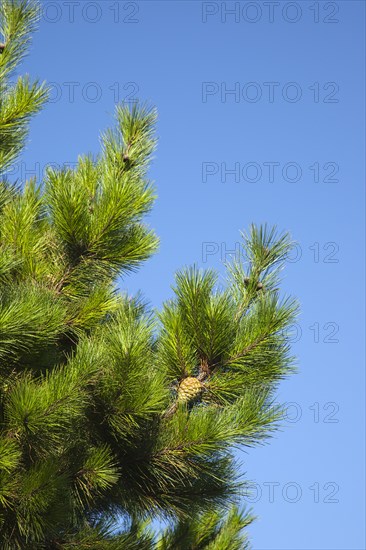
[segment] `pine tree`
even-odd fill
[[[167,302],[160,313],[151,310],[140,297],[131,297],[118,291],[118,277],[135,269],[157,249],[158,239],[143,221],[156,197],[146,174],[156,143],[154,135],[156,111],[143,105],[117,106],[115,127],[101,135],[101,153],[96,157],[80,155],[76,168],[49,169],[43,182],[27,181],[23,187],[10,182],[5,173],[21,152],[26,141],[29,120],[47,100],[47,86],[20,76],[13,86],[9,80],[27,50],[37,19],[37,4],[32,0],[10,0],[1,4],[0,92],[0,300],[0,541],[3,549],[98,549],[217,550],[249,548],[245,528],[253,519],[250,512],[236,508],[247,483],[239,476],[233,448],[262,444],[281,421],[281,407],[273,405],[278,382],[293,370],[286,333],[298,310],[295,301],[278,295],[279,276],[292,242],[287,234],[280,234],[273,228],[252,226],[248,234],[243,234],[243,259],[229,263],[227,283],[223,289],[214,271],[189,268],[177,273],[173,299]],[[169,521],[169,527],[159,535],[147,523],[154,517]]]

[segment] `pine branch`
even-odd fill
[[[24,146],[27,137],[29,121],[41,108],[48,96],[48,89],[37,81],[31,83],[28,77],[19,77],[15,85],[11,87],[9,83],[9,78],[27,52],[31,37],[39,18],[39,8],[38,3],[31,0],[6,0],[0,4],[0,33],[5,37],[0,49],[0,172],[5,172],[21,151]]]

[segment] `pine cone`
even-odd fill
[[[188,377],[183,379],[178,388],[178,401],[182,403],[183,402],[189,402],[194,400],[198,398],[202,391],[202,385],[198,379],[194,377]]]
[[[257,282],[256,289],[257,291],[262,290],[263,290],[264,286],[262,282]],[[244,279],[244,283],[246,287],[248,287],[250,283],[250,279],[249,277],[245,277]]]
[[[5,45],[4,43],[0,43],[0,54],[2,54],[4,49],[5,49]]]

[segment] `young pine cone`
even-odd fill
[[[5,44],[0,42],[0,54],[2,54],[4,49],[5,49]]]
[[[262,282],[257,282],[256,289],[257,291],[262,290],[263,290],[264,286]],[[244,279],[244,283],[246,287],[248,287],[250,283],[250,279],[249,277],[245,277]]]
[[[178,401],[182,403],[184,402],[188,402],[192,401],[196,399],[201,395],[202,391],[202,383],[196,378],[191,376],[182,380],[178,388]]]

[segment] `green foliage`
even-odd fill
[[[38,3],[32,0],[4,0],[0,5],[0,32],[5,46],[0,56],[0,173],[7,169],[16,158],[25,144],[28,130],[28,124],[31,117],[40,110],[48,95],[48,89],[37,81],[31,82],[28,76],[18,77],[15,85],[11,86],[9,79],[26,53],[29,45],[32,33],[38,20],[39,10]]]
[[[177,273],[173,296],[157,314],[139,299],[117,293],[117,277],[134,270],[157,249],[157,237],[143,222],[156,197],[147,173],[156,143],[154,134],[156,111],[139,104],[117,107],[115,127],[102,134],[100,156],[80,156],[75,169],[49,169],[43,182],[28,181],[22,189],[3,178],[0,182],[0,538],[2,549],[96,549],[217,550],[249,548],[245,529],[253,517],[235,507],[245,483],[233,450],[264,443],[281,421],[281,408],[274,405],[277,382],[294,370],[286,333],[297,313],[296,302],[279,294],[279,277],[292,241],[274,228],[252,226],[248,235],[243,235],[244,260],[229,264],[227,286],[220,288],[216,272],[185,268]],[[20,77],[13,88],[8,79],[25,54],[37,17],[37,4],[31,0],[4,1],[0,12],[1,30],[5,45],[0,57],[0,170],[5,171],[14,161],[25,143],[28,121],[46,99],[46,88]],[[167,520],[170,527],[156,535],[145,522],[146,518]]]
[[[203,514],[198,515],[188,520],[184,520],[179,522],[171,528],[168,528],[159,541],[156,550],[246,550],[249,548],[246,534],[243,531],[254,519],[250,513],[240,512],[234,505],[224,519],[222,519],[223,515],[220,510],[210,510]]]
[[[108,284],[116,275],[133,270],[156,250],[157,240],[153,232],[143,224],[142,218],[151,208],[154,198],[152,188],[145,178],[144,171],[135,168],[133,164],[126,168],[123,151],[125,140],[131,140],[137,144],[141,143],[141,148],[132,148],[131,159],[135,155],[142,164],[147,163],[155,142],[152,134],[155,112],[142,107],[140,111],[136,107],[129,112],[125,109],[117,109],[117,128],[108,134],[108,139],[103,137],[103,155],[94,162],[91,157],[80,157],[76,169],[49,170],[45,182],[45,208],[55,241],[53,256],[55,263],[55,277],[59,278],[57,286],[58,290],[64,289],[70,297],[77,297],[88,294],[97,280],[99,286],[103,281]]]
[[[65,311],[60,299],[53,294],[49,289],[35,284],[25,282],[21,284],[9,284],[0,288],[0,356],[6,368],[6,360],[9,366],[23,355],[52,342],[64,328]]]

